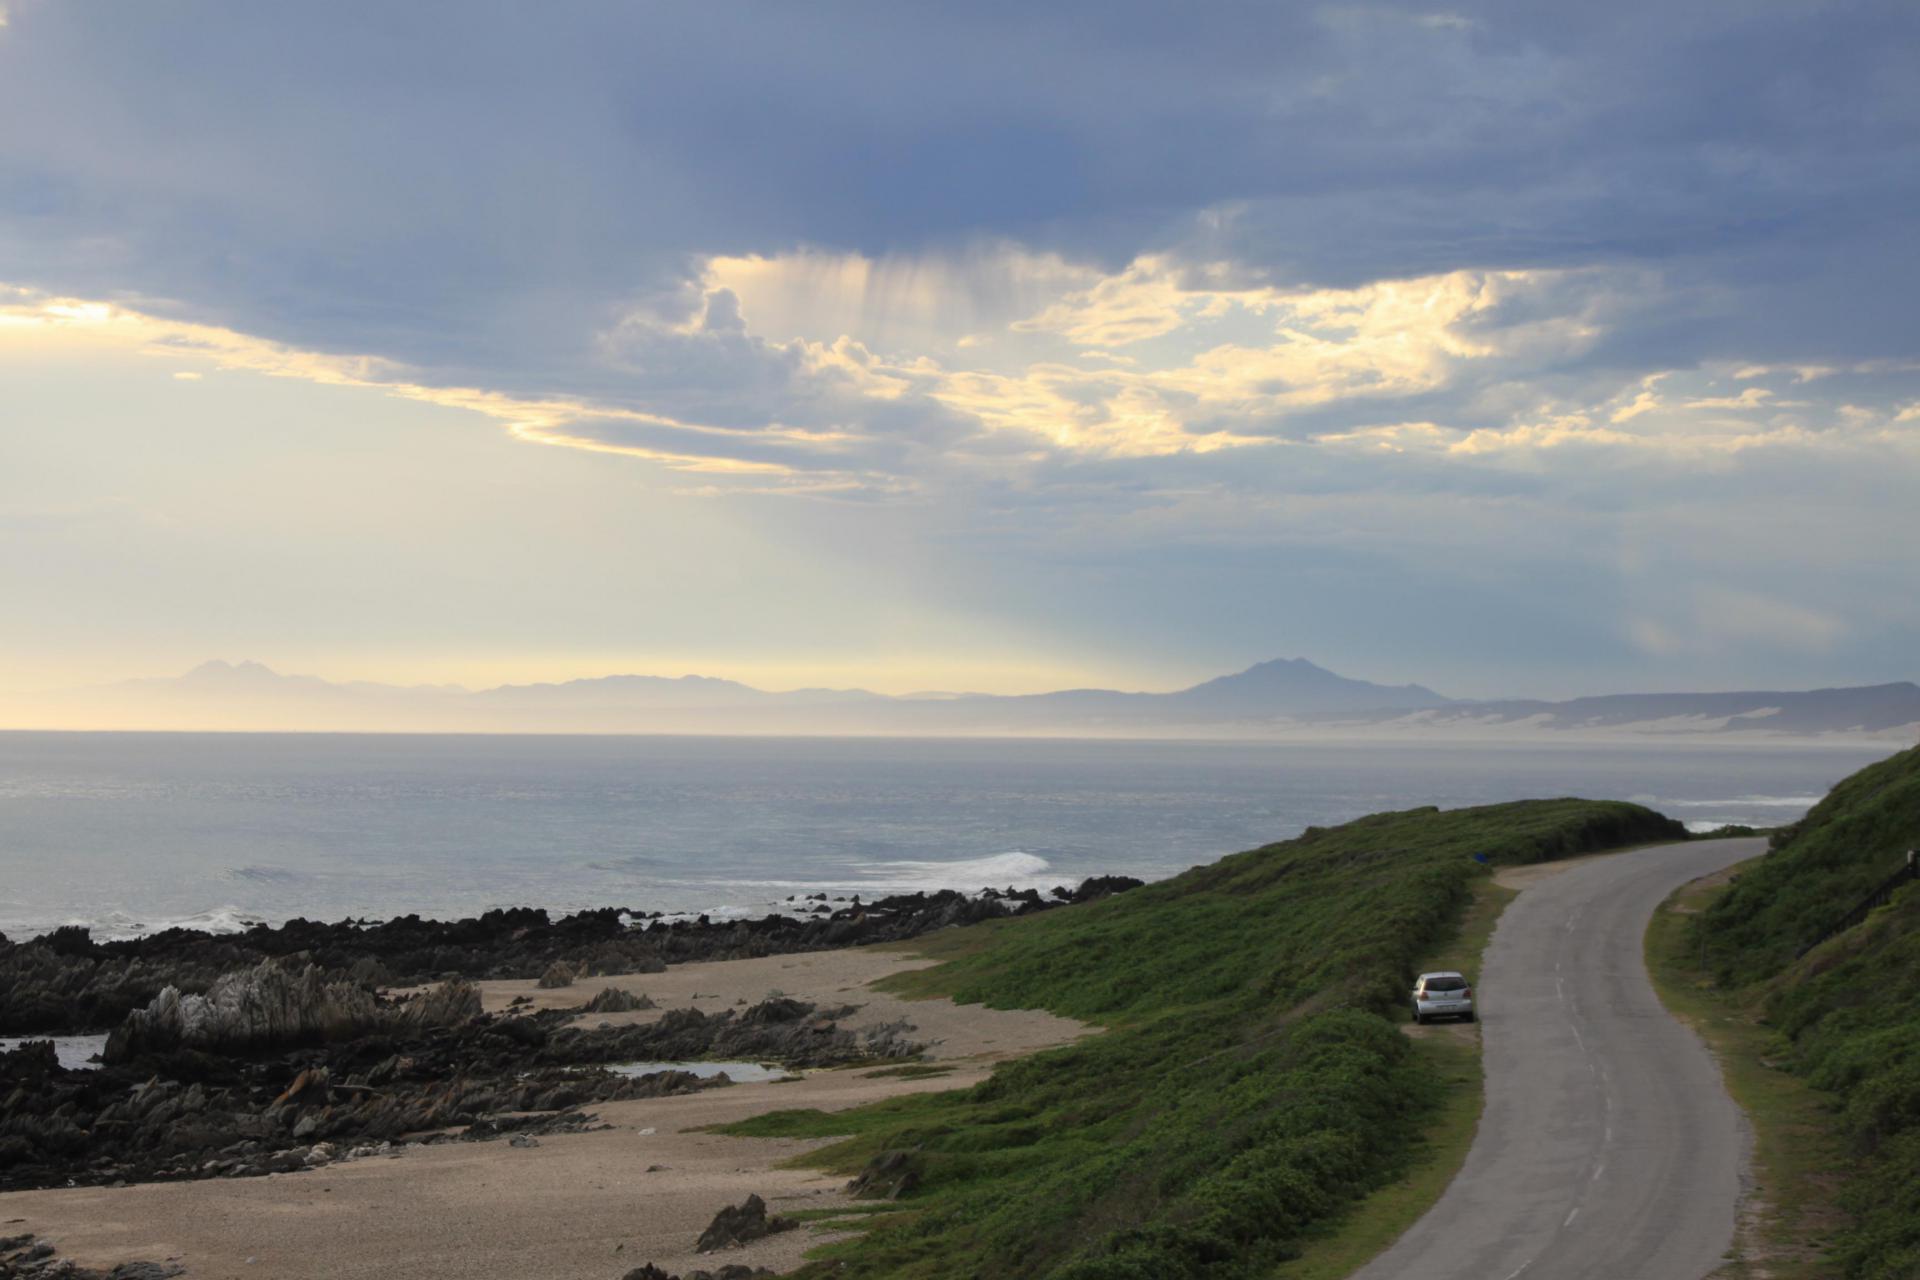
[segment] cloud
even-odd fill
[[[1751,592],[1714,588],[1703,591],[1677,618],[1636,617],[1628,625],[1635,645],[1658,658],[1680,655],[1720,656],[1756,648],[1814,654],[1829,653],[1848,631],[1843,619],[1790,601]]]
[[[1241,5],[1193,13],[1147,4],[862,9],[584,6],[548,11],[422,3],[373,8],[21,0],[0,40],[0,282],[0,341],[120,341],[170,360],[367,388],[469,412],[518,439],[669,472],[684,494],[821,498],[939,527],[945,545],[1073,564],[1095,541],[1187,578],[1212,554],[1299,560],[1304,582],[1354,574],[1410,599],[1428,582],[1475,580],[1482,615],[1528,592],[1537,635],[1588,644],[1593,599],[1653,629],[1611,639],[1630,662],[1661,647],[1678,659],[1735,641],[1654,589],[1661,562],[1700,583],[1849,620],[1835,651],[1861,644],[1898,568],[1858,547],[1906,528],[1917,457],[1911,299],[1920,289],[1920,84],[1908,67],[1920,10],[1888,0],[1833,6],[1407,4]],[[1201,603],[1102,562],[1155,610],[1142,627]],[[1828,598],[1738,570],[1761,554],[1848,595]],[[1730,598],[1721,611],[1781,637],[1822,633]],[[1818,508],[1821,528],[1788,536],[1789,514]],[[1280,623],[1248,609],[1247,644]]]

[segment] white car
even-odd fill
[[[1437,971],[1418,975],[1412,997],[1414,1022],[1421,1024],[1438,1017],[1457,1017],[1469,1022],[1476,1021],[1472,987],[1462,974],[1452,971]]]

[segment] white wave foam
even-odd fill
[[[661,885],[677,890],[700,890],[722,899],[715,906],[668,911],[657,917],[632,921],[635,926],[691,921],[704,914],[713,922],[760,918],[770,914],[808,919],[820,903],[808,895],[827,894],[826,906],[837,909],[849,905],[848,899],[855,896],[868,901],[880,896],[949,890],[975,895],[987,889],[1033,889],[1044,892],[1057,885],[1077,885],[1081,878],[1055,875],[1047,859],[1017,850],[981,858],[946,861],[898,860],[841,863],[839,874],[825,874],[805,880],[743,878],[663,881]]]
[[[111,910],[89,918],[72,918],[64,923],[87,928],[97,940],[107,940],[137,938],[175,928],[194,930],[215,934],[236,934],[268,921],[265,917],[230,904],[179,918],[139,918],[119,910]]]
[[[1732,798],[1704,800],[1677,800],[1668,802],[1672,807],[1705,808],[1739,806],[1793,808],[1808,809],[1820,802],[1824,796],[1790,796],[1749,795]]]
[[[1037,855],[1016,851],[974,859],[947,861],[900,860],[853,864],[862,885],[897,893],[950,889],[971,892],[985,888],[1046,889],[1059,882],[1059,877],[1047,875],[1051,863]]]

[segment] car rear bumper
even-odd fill
[[[1418,1011],[1424,1017],[1448,1016],[1467,1016],[1474,1012],[1473,1002],[1430,1002],[1424,1001],[1418,1003]]]

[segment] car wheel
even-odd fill
[[[1425,1021],[1424,1016],[1417,1009],[1413,1014],[1413,1022],[1417,1025],[1423,1025]]]
[[[1470,1023],[1478,1021],[1475,1013],[1470,1012],[1464,1015],[1464,1021]]]

